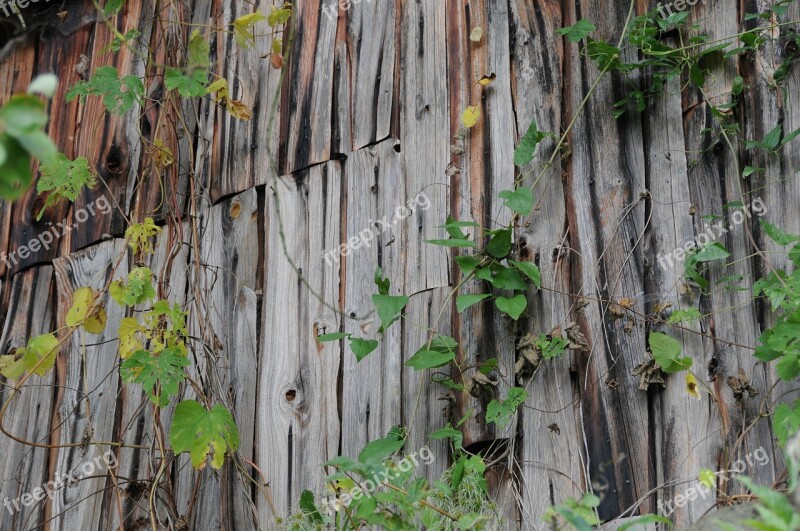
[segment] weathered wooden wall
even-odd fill
[[[238,466],[268,483],[276,510],[290,512],[303,489],[325,494],[323,462],[337,455],[356,455],[363,445],[410,419],[420,384],[423,399],[407,446],[431,445],[437,462],[419,472],[433,479],[449,466],[447,447],[425,435],[446,425],[440,389],[402,365],[425,339],[413,322],[430,323],[460,277],[446,250],[423,243],[439,237],[446,213],[488,224],[508,221],[497,192],[513,187],[513,148],[534,118],[542,130],[564,132],[600,72],[556,31],[581,18],[594,20],[602,37],[617,42],[628,13],[628,3],[593,0],[363,0],[332,20],[321,11],[322,0],[299,0],[292,23],[297,37],[283,74],[262,57],[270,41],[261,37],[255,50],[241,50],[230,34],[211,41],[216,72],[232,81],[232,94],[255,109],[251,122],[236,121],[211,103],[138,109],[123,118],[109,117],[97,103],[65,103],[65,90],[82,78],[76,67],[86,55],[89,73],[106,64],[146,77],[148,94],[164,91],[160,77],[129,51],[100,54],[113,35],[103,23],[44,28],[0,63],[0,103],[40,73],[55,71],[62,81],[51,106],[50,134],[69,157],[87,156],[106,184],[35,219],[42,203],[33,190],[15,204],[0,203],[0,251],[11,252],[104,194],[132,217],[154,212],[163,224],[162,184],[177,199],[174,208],[195,213],[200,231],[186,223],[161,234],[151,268],[158,274],[160,294],[204,313],[192,324],[194,377],[227,398],[243,436]],[[509,528],[537,529],[545,508],[586,490],[591,483],[603,496],[602,517],[654,512],[658,499],[670,499],[703,467],[725,469],[735,457],[721,453],[759,413],[760,400],[737,405],[725,380],[743,370],[763,396],[777,378],[748,349],[772,317],[745,292],[721,291],[693,303],[679,295],[681,268],[661,270],[654,260],[702,229],[702,215],[723,215],[724,205],[740,198],[740,186],[757,191],[769,209],[765,219],[800,234],[800,138],[776,157],[756,160],[737,143],[743,161],[768,170],[747,182],[739,178],[707,105],[695,92],[682,93],[679,79],[644,113],[613,119],[611,106],[627,91],[621,79],[610,74],[590,97],[569,138],[570,153],[560,157],[535,189],[537,208],[518,228],[516,245],[521,257],[539,264],[545,290],[530,294],[528,314],[514,327],[487,304],[458,315],[448,308],[441,328],[462,341],[461,358],[470,364],[496,356],[512,379],[516,342],[523,335],[577,322],[591,350],[570,353],[542,369],[528,386],[530,398],[512,425],[503,432],[473,421],[465,426],[465,443],[474,450],[500,447],[490,477],[494,494],[510,518]],[[97,448],[48,448],[60,444],[116,440],[145,447],[116,449],[120,464],[113,475],[99,475],[12,516],[2,509],[2,529],[133,529],[150,527],[147,492],[158,467],[146,395],[120,383],[113,332],[124,315],[116,308],[104,335],[62,349],[55,373],[29,381],[6,415],[5,428],[19,438],[44,445],[36,448],[0,437],[2,496],[14,498],[96,456]],[[105,285],[124,247],[125,218],[117,209],[74,228],[53,247],[9,268],[0,262],[0,351],[23,345],[29,336],[61,327],[75,287]],[[162,523],[176,529],[270,529],[273,516],[268,501],[230,466],[224,473],[194,472],[183,455],[167,471],[178,505],[158,508]],[[632,296],[638,315],[652,313],[657,303],[697,307],[710,316],[678,336],[697,367],[717,366],[710,394],[695,402],[673,376],[664,390],[640,391],[632,369],[646,359],[647,326],[612,317],[606,302]],[[797,51],[775,45],[742,60],[712,64],[708,93],[724,101],[737,74],[748,84],[737,119],[746,138],[760,138],[779,122],[787,132],[800,127],[800,71],[791,70],[783,95],[767,85],[777,60]],[[270,3],[220,0],[130,2],[115,23],[121,32],[137,26],[150,46],[162,43],[163,62],[178,53],[189,31],[165,21],[180,19],[220,26]],[[319,332],[363,331],[371,312],[372,276],[378,265],[392,281],[392,294],[409,294],[408,320],[390,329],[379,349],[360,364],[342,344],[317,342]],[[710,0],[691,15],[713,39],[744,29],[743,13],[764,9],[761,1]],[[422,192],[432,202],[331,267],[322,256]],[[740,273],[750,280],[766,266],[753,256],[747,230],[765,250],[779,251],[752,225],[730,231],[721,241],[733,254],[733,266],[711,268],[712,279]],[[784,468],[767,419],[745,433],[743,449],[767,448],[771,462],[747,472],[771,485]],[[153,175],[139,134],[175,145],[181,164],[162,175]],[[451,150],[464,107],[478,104],[482,118],[467,136],[463,155]],[[715,502],[699,500],[671,515],[681,524],[695,520]],[[91,5],[55,2],[71,21],[88,17]],[[449,405],[454,419],[479,403],[465,393]],[[190,118],[178,129],[168,127],[178,111]],[[492,72],[498,79],[485,88],[475,82]],[[474,27],[484,28],[479,44],[468,39]],[[556,142],[547,139],[540,151],[548,158]],[[785,267],[782,254],[774,254],[772,266]],[[637,0],[638,13],[654,7]],[[275,102],[278,119],[268,121]]]

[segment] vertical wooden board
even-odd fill
[[[337,22],[320,13],[323,0],[310,0],[294,5],[295,12],[290,24],[294,24],[295,38],[288,63],[281,104],[280,151],[280,175],[286,175],[330,159],[331,138],[337,134],[332,129],[334,82],[334,53]]]
[[[318,496],[325,492],[323,463],[339,454],[339,418],[337,393],[341,360],[341,352],[337,343],[319,343],[316,335],[340,331],[339,301],[340,293],[339,266],[325,264],[322,254],[340,243],[341,171],[337,163],[328,163],[293,176],[277,179],[267,190],[267,238],[263,298],[263,327],[260,341],[255,461],[266,477],[278,515],[286,514],[296,508],[300,493],[308,488]],[[274,516],[266,500],[258,496],[259,524],[269,529]]]
[[[639,196],[645,187],[640,127],[636,121],[613,121],[610,103],[624,98],[623,85],[617,75],[610,75],[601,81],[578,116],[569,141],[573,148],[568,167],[568,213],[573,247],[578,255],[571,292],[597,298],[619,300],[642,292],[642,252],[640,239],[644,228],[644,205]],[[610,323],[607,305],[596,301],[584,308],[578,322],[591,350],[577,355],[581,393],[580,408],[591,481],[600,481],[605,486],[599,513],[605,519],[624,511],[652,488],[654,480],[650,441],[640,436],[652,429],[648,416],[648,407],[637,388],[638,380],[630,371],[647,358],[644,329],[634,328],[630,334],[620,333]],[[629,5],[621,3],[608,5],[592,1],[580,1],[565,12],[565,24],[591,16],[598,27],[597,36],[616,43],[623,31]],[[600,73],[599,69],[586,57],[580,56],[578,45],[569,43],[566,54],[568,63],[566,89],[569,94],[569,116],[577,114],[579,105]],[[609,376],[621,384],[615,391],[603,383]],[[635,310],[643,312],[640,303]]]
[[[350,91],[352,116],[352,152],[390,137],[396,101],[396,85],[397,36],[395,32],[397,16],[397,3],[393,0],[363,1],[352,5],[344,16],[347,24],[348,42],[352,90]],[[336,3],[329,0],[323,0],[323,13],[328,17],[332,16],[328,6],[335,8]]]
[[[259,35],[253,48],[241,48],[232,33],[216,40],[215,46],[218,74],[228,80],[232,100],[240,100],[254,111],[251,121],[237,120],[219,106],[212,106],[209,111],[215,118],[213,142],[211,199],[215,203],[221,198],[267,182],[273,176],[272,165],[277,163],[280,116],[280,106],[278,89],[281,81],[282,70],[273,68],[266,53],[271,49],[272,41],[271,31],[260,31],[266,27],[266,22],[259,22],[256,28]],[[268,15],[272,2],[261,1],[256,3],[226,2],[222,8],[222,21],[229,24],[239,17],[254,12],[257,8]]]
[[[126,383],[121,387],[117,403],[118,419],[116,425],[115,440],[151,447],[155,450],[152,454],[146,450],[135,448],[124,448],[117,451],[118,465],[115,472],[120,480],[121,489],[111,488],[105,493],[103,529],[119,529],[121,521],[125,528],[134,527],[141,521],[149,521],[150,516],[148,483],[157,473],[161,463],[154,423],[153,405],[142,386],[134,383]],[[183,225],[183,241],[179,232],[171,233],[167,227],[156,238],[153,255],[147,258],[145,265],[153,271],[158,297],[168,300],[172,304],[185,305],[188,270],[189,247],[187,243],[189,226]],[[152,301],[143,304],[126,313],[128,317],[137,317],[141,323],[143,312],[152,308]],[[169,424],[166,419],[171,419],[171,411],[162,410],[161,417],[165,437],[169,437]],[[159,519],[164,520],[169,512],[160,498],[155,502]],[[119,267],[113,279],[124,281],[129,272],[128,268]],[[118,509],[119,504],[123,507],[121,519]],[[119,343],[114,341],[114,346],[118,348]],[[121,362],[117,351],[117,361]],[[116,302],[108,303],[115,306]]]
[[[10,261],[9,268],[12,273],[38,263],[48,262],[57,256],[63,235],[72,228],[65,218],[69,210],[69,203],[63,201],[49,208],[42,216],[41,221],[36,219],[44,206],[46,200],[37,194],[36,185],[32,184],[25,194],[11,205],[13,213],[11,219],[9,246]],[[32,78],[38,74],[56,71],[59,65],[75,61],[79,51],[89,38],[89,28],[87,27],[68,37],[53,35],[52,41],[42,43],[38,49],[30,46],[17,50],[9,61],[11,67],[19,74],[14,78],[13,93],[25,93]],[[75,117],[65,104],[65,97],[68,86],[64,79],[60,79],[58,87],[48,109],[50,115],[47,131],[55,144],[68,156],[74,155],[71,143],[71,133],[75,126]],[[38,163],[32,162],[34,182],[38,182]]]
[[[106,235],[121,236],[125,229],[125,217],[133,213],[127,209],[132,202],[128,196],[129,182],[137,180],[142,147],[138,132],[138,118],[141,106],[137,104],[122,117],[108,113],[99,96],[89,96],[82,105],[76,100],[64,107],[78,113],[77,122],[69,130],[74,136],[75,156],[85,157],[89,162],[90,167],[99,174],[98,185],[92,190],[84,189],[74,205],[70,222],[74,228],[69,235],[69,249],[73,251],[84,248],[100,240]],[[84,76],[88,79],[95,75],[98,68],[109,66],[115,67],[120,78],[130,75],[144,77],[144,65],[139,57],[125,46],[115,53],[102,51],[114,40],[115,34],[106,24],[95,24],[90,39],[80,51],[86,54],[90,60]],[[147,20],[153,16],[154,5],[126,2],[124,10],[113,20],[118,26],[117,31],[126,32],[129,28],[129,21]],[[81,212],[90,212],[89,205],[97,201],[101,196],[115,208],[99,210],[88,216],[90,220],[81,222]],[[71,86],[81,80],[82,76],[73,67],[61,83]],[[134,222],[141,221],[134,215]]]
[[[200,281],[197,292],[188,294],[197,300],[195,307],[207,318],[201,323],[193,323],[194,335],[203,338],[202,344],[196,342],[195,355],[198,364],[191,369],[207,390],[223,398],[223,405],[233,413],[240,433],[242,457],[252,461],[255,414],[253,407],[256,397],[258,367],[256,327],[257,308],[255,292],[259,262],[260,233],[258,191],[253,188],[208,209],[201,231]],[[190,498],[185,501],[193,506],[191,520],[196,526],[217,521],[222,528],[229,528],[240,522],[253,519],[253,511],[247,509],[250,489],[236,471],[236,464],[228,460],[228,468],[221,473],[210,474],[206,471],[190,473],[189,466],[181,470],[183,494],[191,494],[196,476],[201,475],[202,486],[197,499],[192,503]],[[252,478],[257,474],[253,468],[241,462]],[[192,276],[196,278],[197,271],[192,263]]]
[[[380,322],[371,297],[379,292],[373,281],[377,266],[391,283],[389,295],[409,295],[402,289],[405,282],[403,264],[406,237],[405,224],[394,215],[406,196],[402,176],[401,157],[394,151],[392,140],[357,151],[347,161],[345,167],[345,239],[348,254],[340,259],[345,284],[343,305],[346,318],[343,330],[359,338],[379,340],[379,347],[359,363],[347,342],[343,342],[342,425],[341,454],[354,457],[371,441],[386,436],[391,427],[400,424],[402,418],[396,397],[401,396],[402,330],[406,323],[397,322],[383,334],[379,334]]]
[[[513,154],[515,135],[512,109],[508,13],[506,4],[481,1],[463,5],[459,2],[451,2],[447,7],[451,39],[448,45],[452,63],[459,65],[461,70],[451,73],[451,83],[463,88],[450,95],[451,132],[464,128],[462,113],[469,106],[478,107],[480,115],[475,126],[467,130],[463,141],[453,138],[454,145],[465,150],[463,156],[456,155],[461,149],[453,149],[451,164],[460,171],[460,176],[454,180],[451,199],[459,219],[475,221],[485,227],[496,229],[511,222],[510,212],[496,199],[500,191],[513,188],[514,177]],[[466,372],[464,384],[468,387],[477,366],[491,358],[497,358],[502,374],[513,374],[515,334],[510,319],[502,317],[492,301],[475,306],[456,316],[454,328],[455,336],[461,346],[459,364],[474,368]],[[456,395],[457,417],[462,417],[471,407],[478,413],[464,425],[464,446],[490,444],[496,439],[511,440],[517,429],[516,419],[501,430],[484,422],[484,413],[490,397],[473,398],[466,390]],[[485,282],[472,281],[461,288],[460,294],[488,293],[489,289]],[[494,391],[498,398],[505,397],[514,379],[499,379],[500,383]],[[493,71],[499,79],[485,88],[476,81]],[[479,42],[470,40],[470,33],[480,27],[484,35]],[[478,246],[483,248],[485,242],[478,241]]]
[[[583,485],[581,458],[582,444],[577,422],[578,395],[572,381],[570,353],[541,365],[535,378],[525,386],[530,396],[520,416],[522,437],[517,450],[519,474],[519,510],[523,529],[537,529],[546,508],[570,497],[579,498]],[[534,119],[540,131],[561,131],[563,41],[555,31],[563,25],[560,5],[549,1],[534,6],[526,2],[511,2],[510,7],[512,54],[512,88],[518,138],[522,138]],[[570,237],[566,217],[566,201],[560,157],[556,157],[553,168],[541,179],[534,191],[535,209],[529,218],[521,222],[518,250],[520,259],[535,262],[540,268],[544,289],[529,298],[527,332],[539,334],[567,324],[574,299],[564,295],[570,291],[570,264],[575,257],[568,252]],[[527,177],[522,184],[532,186],[541,171],[535,162],[519,170]],[[535,161],[547,160],[555,146],[555,140],[544,140],[537,151]]]
[[[442,474],[450,466],[449,440],[430,440],[429,435],[435,431],[446,427],[448,423],[455,425],[460,419],[453,408],[454,399],[443,385],[431,381],[435,374],[437,378],[451,376],[447,368],[418,371],[410,367],[403,366],[402,401],[403,424],[409,431],[404,451],[408,453],[427,447],[433,456],[432,462],[428,465],[421,465],[417,472],[418,477],[426,477],[431,484],[440,478]],[[407,362],[417,351],[425,348],[429,339],[428,331],[412,323],[421,323],[432,327],[441,309],[444,308],[438,328],[439,333],[443,335],[451,335],[452,307],[448,297],[452,288],[444,287],[416,293],[411,297],[406,309],[407,318],[403,330],[403,363]]]
[[[32,447],[2,435],[0,446],[4,458],[0,463],[0,497],[3,503],[1,520],[3,529],[30,529],[44,524],[47,499],[24,504],[20,498],[24,494],[32,493],[52,478],[48,474],[49,451],[45,448]],[[32,337],[53,331],[52,299],[52,282],[53,270],[50,265],[29,269],[14,276],[10,288],[11,294],[9,308],[5,316],[3,329],[0,338],[0,353],[6,354],[25,346]],[[2,421],[4,429],[14,436],[28,442],[39,444],[50,444],[54,370],[41,377],[32,375],[16,394]],[[3,390],[0,398],[5,405],[17,383],[4,379]]]
[[[661,315],[660,307],[668,307],[670,312],[694,308],[700,311],[699,304],[680,294],[684,271],[683,264],[673,257],[673,252],[695,238],[692,216],[692,199],[690,194],[679,88],[680,80],[674,79],[667,86],[663,95],[653,99],[643,122],[643,129],[649,193],[645,235],[643,241],[645,266],[644,275],[646,292],[651,296],[645,304],[646,315]],[[711,365],[714,352],[713,343],[699,334],[707,330],[708,322],[704,320],[681,324],[686,331],[653,323],[651,330],[673,336],[681,342],[684,354],[694,359],[691,371],[697,378],[701,398],[697,401],[687,393],[683,373],[666,378],[666,389],[661,390],[656,383],[651,385],[658,394],[653,422],[660,428],[656,431],[656,445],[658,484],[670,485],[683,478],[697,477],[701,468],[715,469],[720,449],[720,418],[713,398],[705,390],[725,382],[709,382],[707,368]],[[685,507],[676,507],[670,517],[679,525],[687,525],[696,520],[716,502],[715,496],[703,496],[691,501]],[[669,503],[687,488],[683,483],[659,490],[658,499]]]
[[[740,164],[763,169],[746,178],[752,191],[751,197],[755,200],[760,198],[764,212],[755,215],[751,221],[756,242],[766,257],[756,260],[756,272],[759,277],[767,277],[773,269],[791,272],[793,267],[787,255],[791,246],[781,247],[764,233],[756,218],[762,219],[793,235],[800,235],[800,219],[797,215],[800,198],[800,138],[796,138],[782,147],[777,155],[768,154],[756,149],[745,151]],[[755,56],[755,60],[740,61],[741,72],[746,88],[741,97],[742,102],[741,123],[743,137],[749,140],[760,140],[777,125],[781,124],[784,137],[800,127],[800,103],[796,96],[800,91],[800,74],[795,66],[791,67],[780,89],[771,86],[779,64],[793,59],[789,43],[797,31],[798,27],[782,26],[777,45],[768,42]],[[796,385],[792,382],[780,382],[773,386],[779,379],[775,371],[776,361],[764,366],[766,373],[765,390],[772,389],[771,402],[791,403],[797,399]],[[766,301],[762,300],[757,307],[761,331],[774,326],[777,315]],[[775,438],[771,447],[765,446],[770,456],[774,456],[773,468],[781,474],[783,454]],[[790,4],[786,20],[800,19],[800,5]],[[769,7],[748,3],[744,12],[763,12]]]
[[[126,120],[128,138],[135,139],[133,158],[139,166],[133,165],[125,194],[127,211],[152,217],[157,220],[184,213],[188,194],[187,187],[193,168],[192,161],[200,110],[209,102],[190,99],[178,99],[177,93],[172,93],[177,99],[163,105],[148,104],[140,110],[139,120]],[[193,31],[197,29],[206,40],[209,32],[215,38],[216,34],[198,28],[209,24],[212,0],[198,0],[191,3],[177,2],[165,5],[156,12],[156,4],[145,5],[137,20],[128,17],[127,26],[138,24],[142,31],[138,46],[141,57],[149,57],[149,65],[136,56],[133,62],[136,74],[144,79],[146,96],[160,99],[166,90],[161,76],[164,67],[158,65],[183,66],[187,56],[186,46]],[[173,154],[175,162],[164,169],[153,163],[153,155],[158,150],[153,143],[159,139]],[[192,24],[179,24],[175,21],[189,19]]]
[[[400,34],[400,98],[401,106],[400,131],[401,141],[396,143],[395,149],[401,150],[404,170],[403,180],[406,191],[405,200],[415,207],[413,216],[409,218],[407,239],[403,243],[406,255],[405,293],[409,294],[450,285],[449,252],[444,248],[426,244],[426,240],[443,238],[443,229],[437,228],[444,223],[449,209],[450,198],[445,175],[449,160],[449,121],[450,111],[445,80],[448,76],[447,49],[446,15],[447,11],[445,2],[402,2]]]
[[[57,376],[60,387],[54,407],[53,428],[57,430],[54,442],[66,445],[80,445],[86,442],[113,440],[119,387],[117,343],[113,341],[125,312],[117,305],[109,303],[110,297],[104,296],[100,302],[105,305],[108,318],[105,331],[97,336],[78,330],[64,346],[64,355],[57,361]],[[95,471],[87,477],[85,471],[87,466],[109,447],[89,445],[59,449],[54,457],[53,469],[62,475],[73,473],[79,482],[58,492],[53,498],[51,530],[100,529],[104,490],[111,483],[106,470]],[[111,240],[55,261],[58,327],[65,327],[65,318],[72,304],[73,292],[81,287],[103,288],[110,279],[112,267],[117,264],[123,270],[128,267],[124,240]]]
[[[705,102],[684,114],[684,121],[687,152],[694,153],[694,160],[689,163],[689,178],[692,200],[697,212],[694,221],[696,233],[708,233],[732,255],[727,259],[710,262],[706,276],[713,290],[711,295],[703,298],[701,307],[704,313],[714,313],[709,322],[709,331],[714,336],[736,344],[714,341],[714,356],[718,361],[718,385],[714,388],[721,418],[724,449],[720,456],[720,469],[728,469],[735,460],[760,446],[770,447],[773,442],[769,423],[759,422],[750,428],[749,424],[759,415],[760,400],[749,400],[742,404],[735,403],[731,387],[726,383],[729,377],[738,378],[740,369],[756,389],[766,391],[766,377],[751,348],[737,346],[757,345],[758,319],[750,290],[742,291],[721,288],[718,284],[721,278],[740,275],[745,279],[753,279],[753,263],[747,259],[753,251],[748,231],[752,230],[750,221],[745,215],[738,223],[735,216],[743,214],[741,208],[727,208],[723,205],[744,199],[746,205],[750,204],[752,197],[742,195],[743,190],[734,158],[725,141],[719,134],[719,125]],[[746,471],[759,483],[772,484],[777,472],[770,467],[755,467]],[[721,487],[722,492],[740,492],[742,487],[735,481]],[[747,432],[734,454],[731,449],[746,428]],[[710,223],[702,219],[709,215],[719,216],[720,220]],[[732,137],[733,148],[738,152],[738,141]],[[726,64],[719,67],[731,69],[734,65]]]

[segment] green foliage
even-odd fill
[[[538,144],[545,138],[552,135],[550,133],[539,131],[535,120],[531,122],[527,131],[516,148],[514,154],[514,164],[520,167],[524,166],[532,161]]]
[[[684,272],[687,279],[695,282],[703,289],[707,288],[709,284],[707,279],[703,276],[699,269],[700,264],[727,258],[731,255],[720,242],[713,242],[688,255],[684,263]]]
[[[152,272],[149,268],[143,267],[138,267],[131,270],[129,274],[127,283],[116,281],[112,282],[109,287],[109,292],[111,296],[116,302],[122,306],[134,306],[153,299],[156,297],[156,292],[152,284]]]
[[[53,334],[44,334],[30,339],[26,348],[18,348],[14,354],[0,356],[0,374],[9,379],[15,380],[20,378],[24,373],[29,372],[41,376],[45,375],[54,365],[58,353],[59,341]]]
[[[800,514],[794,508],[787,495],[767,487],[757,485],[749,477],[737,477],[750,491],[758,497],[756,508],[760,518],[745,520],[744,523],[751,527],[761,531],[795,531],[800,528]]]
[[[86,331],[92,334],[101,334],[105,329],[107,317],[104,307],[99,302],[99,294],[89,287],[83,287],[76,290],[73,294],[73,303],[66,316],[65,322],[67,326],[74,328],[83,326]]]
[[[10,98],[7,103],[0,108],[0,198],[12,200],[21,196],[32,181],[31,167],[31,157],[37,159],[44,165],[53,165],[57,159],[57,148],[43,130],[48,120],[44,104],[36,97],[25,95],[15,95]]]
[[[144,85],[141,79],[131,74],[120,79],[116,68],[110,66],[98,67],[93,76],[87,81],[81,81],[69,89],[66,96],[68,103],[79,97],[83,103],[88,96],[102,96],[103,103],[107,111],[113,114],[122,115],[132,109],[135,105],[143,103],[144,93]]]
[[[427,350],[421,349],[414,354],[405,364],[405,366],[411,367],[418,371],[433,368],[443,367],[455,359],[455,354],[451,352],[439,352],[432,350]]]
[[[95,177],[86,158],[80,157],[74,160],[69,160],[65,155],[58,153],[55,163],[42,165],[41,170],[42,175],[37,184],[37,192],[40,194],[50,192],[46,202],[36,219],[40,220],[47,208],[63,199],[73,202],[77,200],[83,187],[91,189],[96,185]]]
[[[692,364],[692,359],[688,357],[680,357],[682,350],[681,343],[667,335],[656,332],[651,332],[649,336],[649,342],[650,350],[656,362],[665,373],[681,372],[690,368]]]
[[[772,422],[776,437],[782,447],[785,447],[789,437],[800,430],[800,399],[789,406],[788,404],[782,403],[777,406],[773,414]]]
[[[527,398],[527,393],[523,388],[515,387],[510,389],[506,400],[492,400],[487,407],[486,418],[486,423],[494,423],[501,429],[506,427],[517,410],[524,402]]]
[[[153,246],[151,239],[159,234],[161,230],[155,223],[153,219],[148,217],[144,219],[144,222],[140,224],[133,224],[126,230],[125,237],[129,242],[129,245],[135,254],[141,252],[144,254],[153,254]]]
[[[243,48],[249,48],[255,45],[255,36],[253,30],[254,27],[257,22],[268,19],[259,10],[254,13],[238,17],[233,23],[234,34],[238,44]]]
[[[142,350],[136,352],[122,363],[120,370],[123,380],[128,383],[139,383],[145,389],[152,402],[162,408],[170,404],[170,399],[178,393],[179,386],[185,379],[184,369],[190,365],[188,358],[176,348],[164,349],[157,357],[149,352]]]
[[[527,298],[522,294],[518,294],[513,297],[509,298],[501,296],[498,296],[495,300],[497,308],[512,319],[516,321],[526,309],[527,305]]]
[[[693,321],[700,319],[702,315],[698,309],[694,308],[688,308],[674,311],[667,320],[668,323],[675,324],[686,322]]]
[[[211,468],[220,469],[224,462],[226,452],[235,452],[239,446],[239,433],[232,415],[224,406],[217,404],[210,410],[194,400],[179,402],[176,408],[170,433],[170,441],[176,454],[186,452],[190,454],[192,464],[195,469],[204,469],[210,458]]]
[[[499,198],[506,200],[506,207],[507,207],[514,212],[522,216],[526,216],[530,214],[533,208],[533,193],[529,188],[521,187],[514,190],[506,190],[499,193]]]
[[[573,25],[562,28],[556,31],[560,34],[566,36],[569,42],[576,43],[585,38],[591,33],[597,29],[595,25],[592,22],[585,19],[582,19]]]
[[[579,500],[569,498],[559,505],[549,508],[544,517],[545,521],[550,521],[554,526],[558,524],[559,518],[561,518],[574,529],[578,531],[591,531],[593,526],[600,525],[600,520],[596,513],[597,508],[600,503],[600,499],[592,493],[587,493]]]

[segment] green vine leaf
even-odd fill
[[[362,361],[365,357],[377,349],[379,342],[376,340],[370,340],[352,337],[350,337],[350,348],[356,356],[358,362]]]
[[[381,322],[381,326],[379,330],[381,333],[388,329],[402,315],[402,311],[409,301],[409,297],[405,296],[399,296],[381,295],[377,294],[372,296],[373,303],[378,313]]]
[[[512,228],[497,230],[486,247],[486,252],[492,256],[499,258],[505,258],[509,253],[511,249],[512,239]]]
[[[562,28],[557,30],[559,34],[566,36],[569,42],[576,43],[583,39],[598,28],[590,21],[585,19],[581,19],[573,25]]]
[[[59,342],[54,334],[44,334],[29,340],[27,347],[18,349],[15,354],[0,356],[0,373],[7,378],[15,380],[20,378],[24,373],[30,371],[39,376],[44,376],[54,365],[58,352]]]
[[[253,30],[254,26],[257,22],[268,19],[259,10],[251,14],[241,16],[234,20],[233,25],[235,38],[240,47],[245,48],[249,48],[255,45],[255,36]]]
[[[486,423],[495,423],[500,429],[505,428],[518,408],[527,398],[527,393],[524,389],[517,387],[509,389],[508,397],[504,400],[492,400],[487,407],[486,418]]]
[[[783,246],[789,245],[797,241],[800,241],[800,236],[791,235],[762,219],[758,219],[765,233],[777,244]]]
[[[66,199],[71,202],[76,201],[84,187],[91,189],[96,185],[95,177],[89,166],[88,160],[82,156],[72,161],[62,154],[58,154],[54,164],[45,164],[41,166],[41,177],[37,184],[37,192],[41,194],[51,192],[37,217],[37,221],[41,219],[46,209],[62,199]]]
[[[507,190],[499,192],[499,197],[505,200],[505,206],[514,212],[522,216],[526,216],[530,214],[533,208],[533,201],[534,197],[532,191],[526,187],[520,187],[514,190]]]
[[[206,87],[208,80],[208,73],[204,70],[197,70],[190,74],[186,74],[181,69],[169,67],[166,71],[164,78],[164,84],[168,90],[177,90],[183,97],[187,98],[203,96],[206,92]]]
[[[159,234],[161,230],[155,223],[153,218],[144,218],[144,222],[140,224],[133,224],[126,230],[125,237],[129,242],[129,245],[135,254],[139,254],[140,250],[143,254],[153,254],[153,246],[151,239]]]
[[[538,144],[545,138],[550,135],[550,133],[539,131],[536,121],[533,119],[527,131],[516,148],[514,154],[514,164],[519,167],[523,167],[532,161]]]
[[[176,454],[189,452],[193,467],[199,470],[205,467],[210,456],[211,468],[220,469],[223,465],[226,452],[233,452],[239,449],[239,433],[232,415],[224,406],[217,404],[209,411],[201,404],[193,400],[179,402],[176,408],[170,433],[170,441]]]
[[[90,80],[79,82],[68,90],[66,96],[67,101],[70,102],[79,97],[83,103],[89,95],[100,95],[107,111],[117,115],[122,115],[132,109],[134,105],[142,103],[144,96],[144,85],[141,79],[133,75],[128,75],[120,80],[116,67],[105,66],[97,69]]]
[[[541,273],[537,265],[532,262],[509,260],[509,263],[515,267],[532,281],[537,288],[541,289]]]
[[[151,402],[163,408],[169,404],[171,397],[178,394],[179,386],[185,379],[185,368],[192,364],[179,350],[170,348],[163,351],[157,356],[143,350],[139,350],[123,362],[120,369],[123,380],[128,383],[140,383],[150,398]]]
[[[459,313],[472,306],[492,296],[489,294],[468,294],[464,295],[459,295],[456,300],[456,306]]]
[[[439,352],[431,350],[426,350],[423,348],[414,354],[404,365],[413,368],[418,371],[434,368],[443,367],[455,359],[455,354],[452,352]]]
[[[10,98],[8,102],[0,108],[0,198],[11,200],[18,198],[23,194],[32,181],[31,166],[31,156],[37,159],[43,164],[55,164],[58,152],[52,141],[43,131],[48,119],[44,104],[36,97],[25,95],[17,95]]]
[[[109,292],[113,300],[122,306],[134,306],[156,298],[156,292],[152,284],[152,272],[149,268],[143,267],[137,267],[130,271],[127,283],[116,281],[112,282],[109,288]]]
[[[688,357],[679,358],[682,351],[682,347],[679,341],[664,334],[656,332],[651,332],[649,338],[649,343],[651,352],[656,362],[662,369],[666,373],[673,373],[688,370],[692,365],[692,359]]]
[[[73,304],[67,314],[65,322],[67,326],[74,328],[79,326],[83,326],[87,332],[95,335],[100,334],[104,331],[107,319],[105,309],[97,303],[97,294],[91,287],[83,287],[76,290],[73,295]]]
[[[500,311],[506,314],[514,320],[518,320],[521,315],[525,310],[527,306],[527,300],[526,296],[522,294],[519,294],[511,298],[499,297],[495,300],[497,306]]]

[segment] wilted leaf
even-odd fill
[[[477,106],[468,106],[462,114],[462,122],[464,126],[468,129],[474,127],[477,123],[480,116],[480,108]]]
[[[478,42],[482,39],[483,33],[483,31],[481,27],[476,27],[471,31],[470,36],[470,40],[474,42]]]

